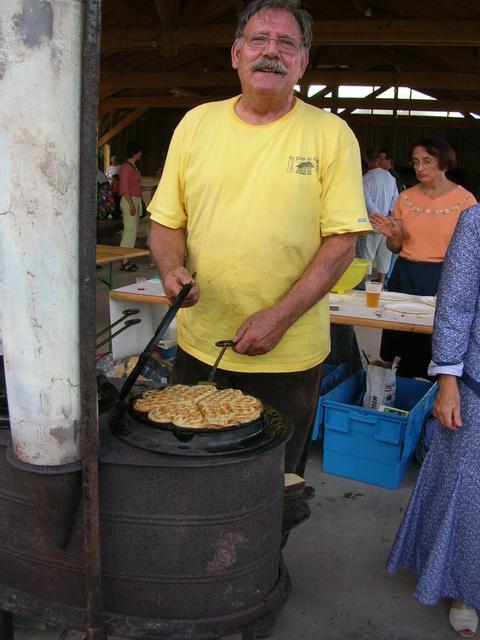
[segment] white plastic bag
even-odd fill
[[[394,406],[396,390],[396,373],[400,359],[397,355],[392,362],[385,362],[378,360],[368,364],[366,371],[366,390],[363,401],[363,408],[378,410],[381,405],[390,406]]]

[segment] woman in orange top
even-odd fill
[[[411,164],[420,183],[400,194],[390,218],[374,214],[370,218],[374,228],[386,236],[388,249],[399,254],[389,284],[389,290],[409,294],[431,296],[436,295],[440,279],[444,257],[461,212],[477,202],[472,194],[446,177],[446,171],[455,168],[457,163],[454,150],[445,140],[426,137],[415,144],[411,152]],[[426,377],[428,365],[431,358],[431,338],[427,335],[392,331],[383,331],[380,356],[390,362],[396,355],[401,356],[398,374],[407,377]]]

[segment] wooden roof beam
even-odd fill
[[[141,109],[145,110],[149,108],[189,109],[204,103],[218,100],[218,96],[192,96],[178,96],[132,97],[127,97],[109,98],[100,103],[100,112],[104,113],[121,109],[136,108],[137,112]]]
[[[115,137],[119,133],[142,115],[148,109],[145,107],[141,107],[136,109],[125,117],[119,122],[111,129],[99,138],[98,143],[98,148],[102,147],[105,144]]]
[[[321,107],[328,107],[334,109],[345,109],[351,111],[358,109],[372,109],[434,111],[456,111],[475,112],[480,111],[480,101],[450,100],[407,100],[364,98],[328,98],[315,96],[307,100],[312,104]],[[102,113],[118,109],[139,108],[189,108],[202,103],[218,99],[216,96],[184,95],[179,97],[163,96],[153,96],[111,97],[101,102],[100,109]]]
[[[311,103],[322,108],[328,107],[337,108],[342,108],[347,110],[364,109],[397,110],[410,110],[435,112],[439,111],[456,112],[475,112],[480,110],[480,101],[453,100],[389,99],[379,99],[369,96],[365,98],[324,98],[316,101],[316,96],[307,100]]]
[[[154,5],[161,22],[162,26],[167,29],[173,25],[173,22],[168,5],[167,0],[154,0]]]
[[[317,21],[313,27],[313,45],[333,46],[338,45],[379,45],[428,46],[435,45],[448,47],[455,46],[478,46],[480,42],[480,20],[441,20],[435,21],[415,20],[336,20],[334,21]],[[116,30],[106,29],[102,34],[101,52],[124,50],[146,50],[158,47],[163,40],[171,37],[170,28],[158,29],[147,27]],[[183,26],[173,31],[176,43],[180,47],[191,46],[226,47],[232,45],[235,29],[234,25],[225,25],[211,24],[199,26]]]
[[[395,126],[413,128],[413,127],[428,128],[432,127],[444,129],[464,129],[462,128],[473,129],[480,128],[480,120],[472,120],[464,118],[421,117],[419,116],[400,116],[395,118]],[[386,116],[362,114],[351,114],[344,118],[349,124],[370,124],[392,126],[392,116]],[[342,112],[338,117],[342,117]]]
[[[336,86],[340,85],[405,86],[420,90],[433,89],[468,90],[477,91],[480,84],[480,73],[432,72],[407,72],[336,70],[324,70],[307,71],[302,79],[302,83]],[[162,89],[168,89],[174,86],[187,88],[192,87],[239,87],[239,81],[237,73],[232,70],[227,72],[203,72],[136,73],[112,75],[102,77],[100,83],[101,91],[120,90],[139,88]]]
[[[368,0],[352,0],[353,5],[362,17],[371,17],[367,15],[370,8],[370,14],[371,16],[371,11]]]
[[[390,87],[379,87],[379,88],[375,90],[368,94],[365,98],[361,99],[363,104],[365,100],[371,99],[372,100],[385,91]],[[347,112],[350,113],[358,107],[350,106],[348,107],[344,107]],[[338,106],[335,108],[343,108]],[[316,95],[315,98],[317,97]]]

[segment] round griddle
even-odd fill
[[[114,435],[134,446],[166,454],[198,456],[224,455],[253,450],[285,435],[286,440],[290,431],[280,414],[271,407],[265,406],[262,415],[256,420],[236,426],[217,429],[192,429],[179,427],[170,423],[157,423],[149,420],[146,414],[134,410],[131,403],[136,399],[130,397],[114,408],[110,421],[110,427]]]
[[[265,425],[261,416],[256,420],[241,424],[222,428],[196,428],[180,427],[170,422],[163,423],[150,420],[145,412],[136,411],[133,407],[135,400],[143,396],[139,395],[134,397],[127,403],[128,413],[137,420],[153,429],[158,429],[173,432],[176,438],[183,442],[189,442],[194,436],[200,436],[215,443],[224,442],[241,442],[257,435],[263,431]]]

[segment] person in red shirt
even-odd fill
[[[119,191],[121,196],[120,205],[123,217],[123,231],[120,246],[125,247],[133,248],[135,245],[139,221],[142,213],[142,207],[141,176],[136,164],[142,156],[143,150],[140,144],[133,142],[128,142],[126,150],[126,160],[120,167]],[[122,263],[121,269],[125,271],[136,271],[139,267],[125,259]]]

